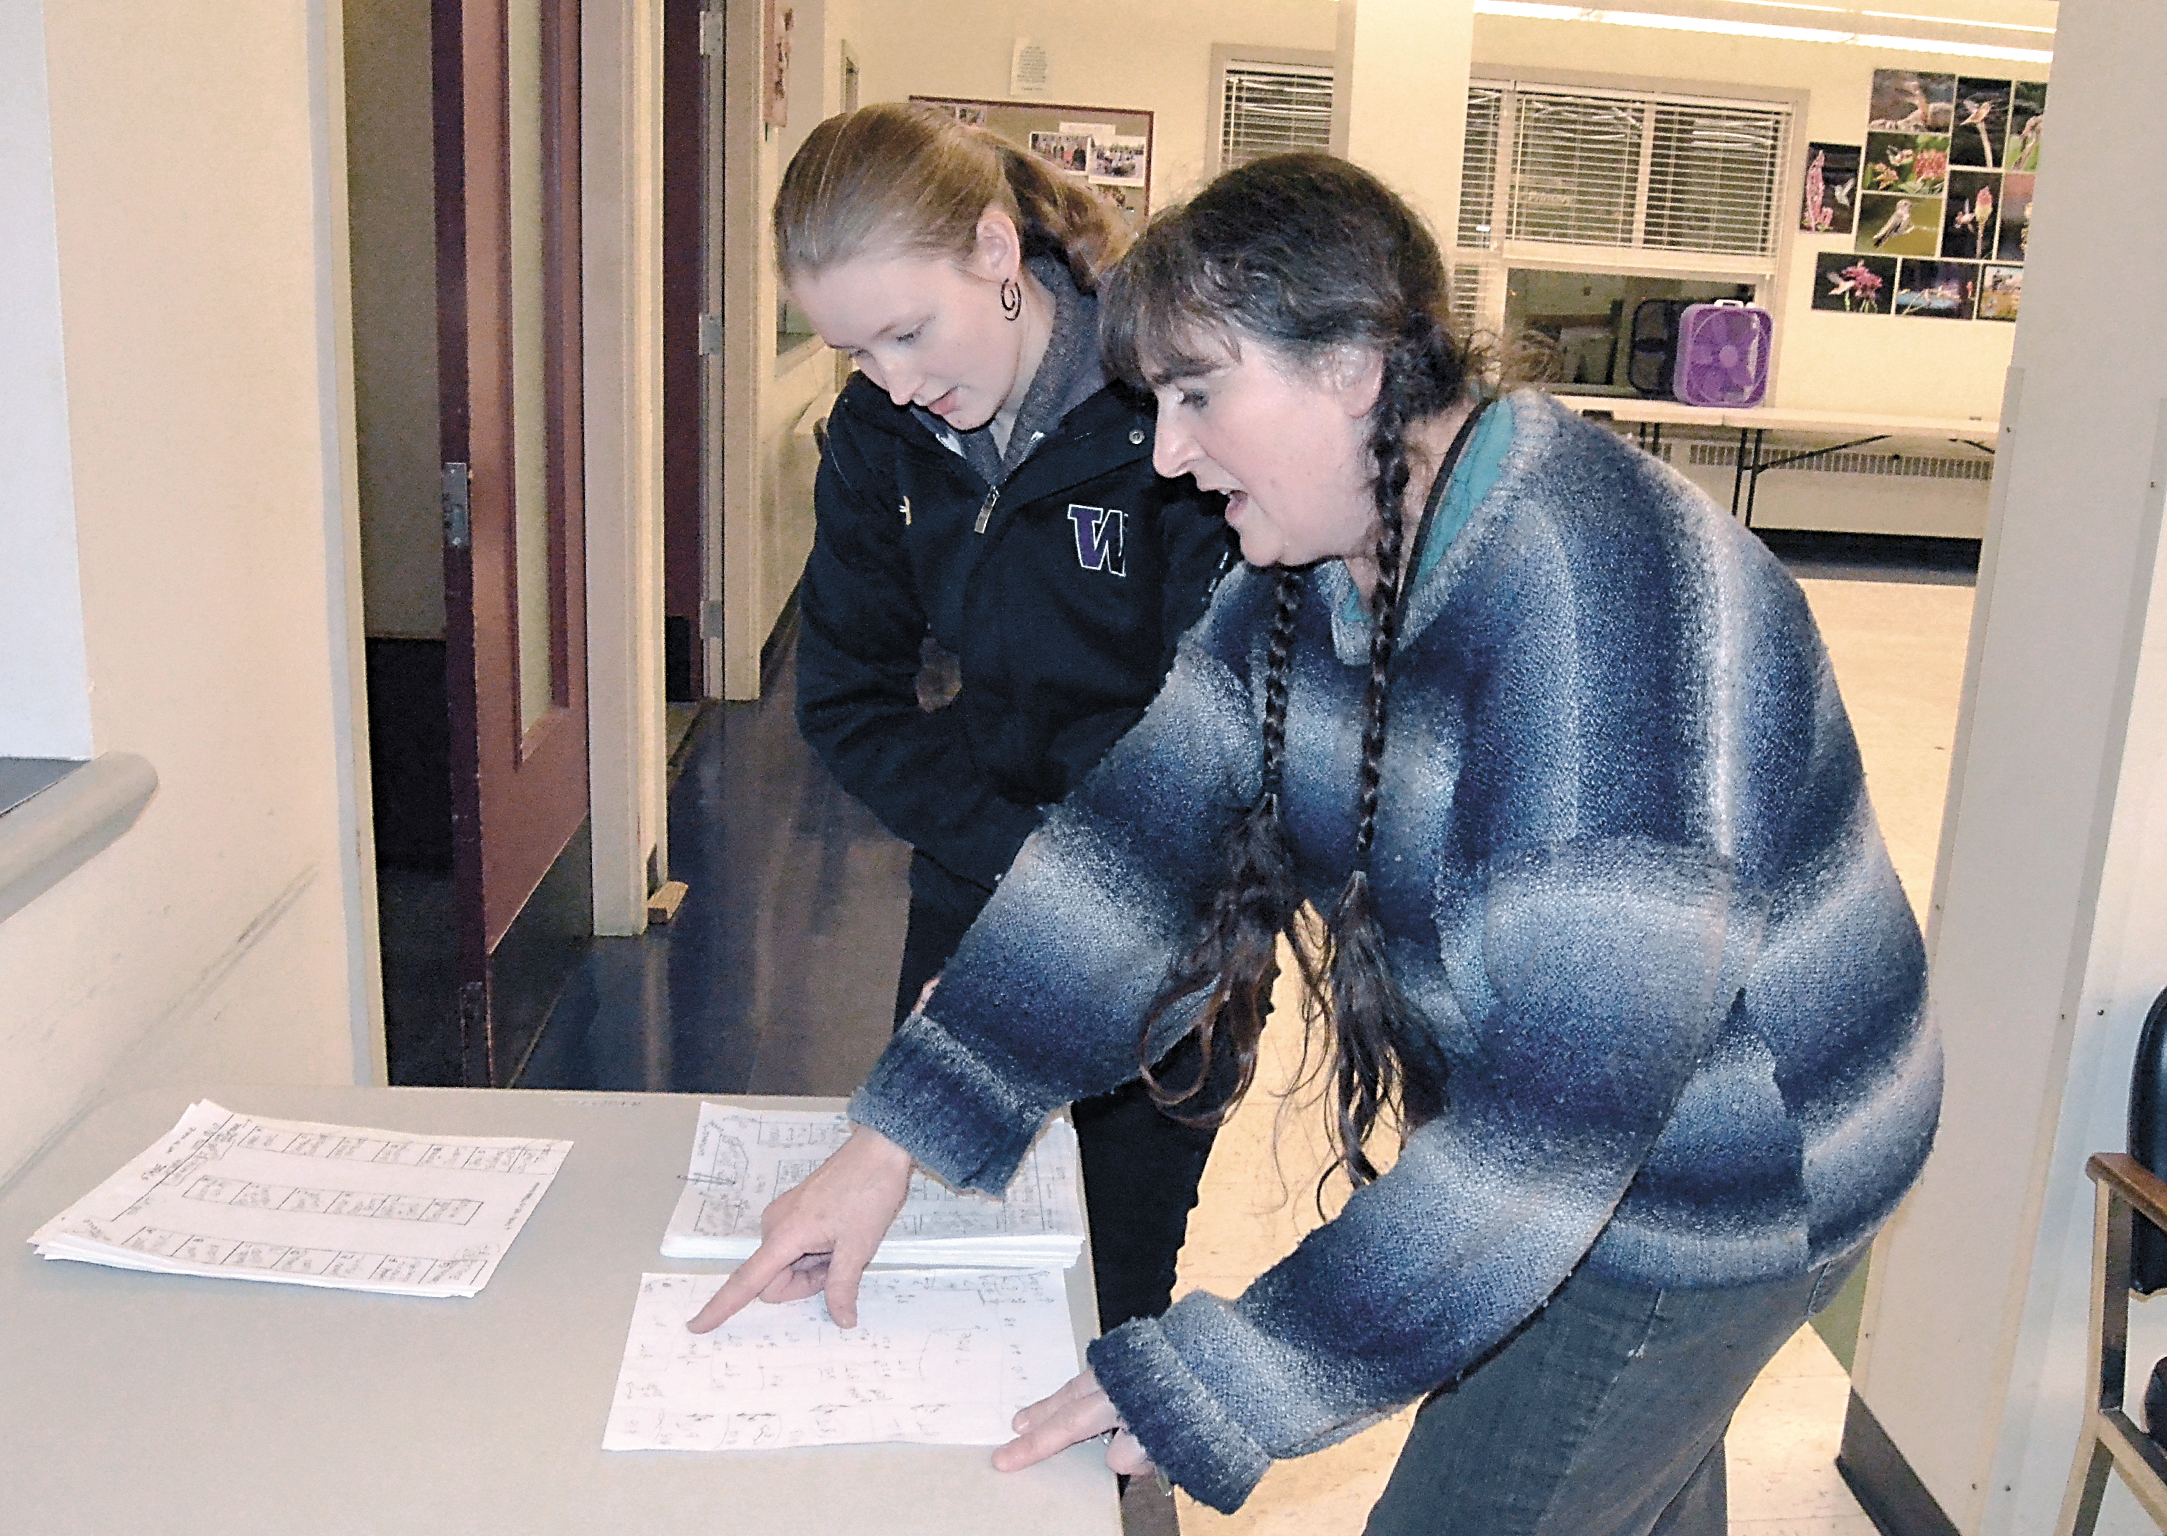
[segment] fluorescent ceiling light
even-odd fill
[[[1892,35],[1858,34],[1846,40],[1862,46],[1892,50],[1956,55],[2019,62],[2052,63],[2052,51]]]
[[[1929,38],[1859,33],[1830,29],[1743,22],[1660,13],[1599,10],[1533,0],[1473,0],[1475,13],[1528,19],[1577,20],[1616,25],[1806,42],[1847,44],[1887,50],[1986,58],[2015,62],[2051,63],[2052,51]]]
[[[1939,24],[1979,27],[2005,31],[2031,32],[2052,36],[2055,28],[2023,24],[1994,22],[1958,17],[1916,15],[1909,13],[1895,13],[1861,9],[1858,14],[1884,19],[1897,19]],[[1733,0],[1733,3],[1787,3],[1787,0]]]
[[[1855,34],[1837,30],[1709,19],[1670,14],[1591,10],[1583,13],[1585,19],[1607,24],[1787,40],[1830,43],[1850,42]]]

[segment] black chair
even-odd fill
[[[1684,310],[1696,301],[1684,299],[1647,299],[1636,304],[1632,315],[1627,358],[1627,382],[1638,394],[1646,398],[1672,399],[1679,323]]]
[[[2167,1184],[2156,1173],[2167,1147],[2167,992],[2163,992],[2148,1012],[2133,1067],[2129,1125],[2130,1154],[2100,1153],[2089,1158],[2086,1171],[2095,1184],[2095,1232],[2090,1337],[2093,1382],[2056,1536],[2094,1536],[2109,1471],[2118,1474],[2155,1524],[2167,1531],[2167,1452],[2124,1412],[2130,1292],[2151,1293],[2167,1285]],[[2167,1431],[2167,1424],[2153,1423],[2155,1431]]]

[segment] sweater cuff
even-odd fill
[[[1194,1498],[1227,1515],[1237,1511],[1269,1467],[1272,1459],[1203,1386],[1171,1344],[1159,1319],[1139,1317],[1090,1344],[1086,1356],[1098,1382],[1157,1468]]]
[[[847,1108],[848,1118],[878,1132],[911,1153],[914,1159],[950,1186],[998,1195],[1003,1193],[1056,1103],[1037,1104],[1023,1097],[975,1053],[925,1013],[914,1013],[904,1022]]]

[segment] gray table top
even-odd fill
[[[1119,1533],[1115,1485],[1094,1442],[1018,1475],[994,1472],[983,1447],[868,1446],[720,1453],[603,1453],[600,1444],[641,1272],[727,1268],[658,1255],[688,1153],[699,1097],[454,1090],[197,1086],[116,1099],[92,1111],[0,1192],[0,1229],[17,1245],[0,1275],[0,1531],[289,1536],[716,1531]],[[416,1130],[570,1138],[575,1144],[551,1189],[480,1296],[449,1301],[135,1272],[37,1258],[23,1238],[151,1144],[198,1097],[259,1115]],[[1087,1267],[1069,1271],[1079,1341],[1092,1329]],[[766,1100],[781,1107],[838,1107],[830,1100]]]

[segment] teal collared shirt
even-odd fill
[[[1513,411],[1509,406],[1485,411],[1455,467],[1434,524],[1424,544],[1416,579],[1418,583],[1432,572],[1471,519],[1473,513],[1498,480],[1514,440]],[[1367,618],[1358,593],[1350,586],[1346,599],[1349,619],[1366,626]]]
[[[1417,581],[1430,573],[1467,524],[1477,506],[1496,483],[1514,438],[1512,409],[1488,409],[1478,423],[1455,469],[1423,550]]]

